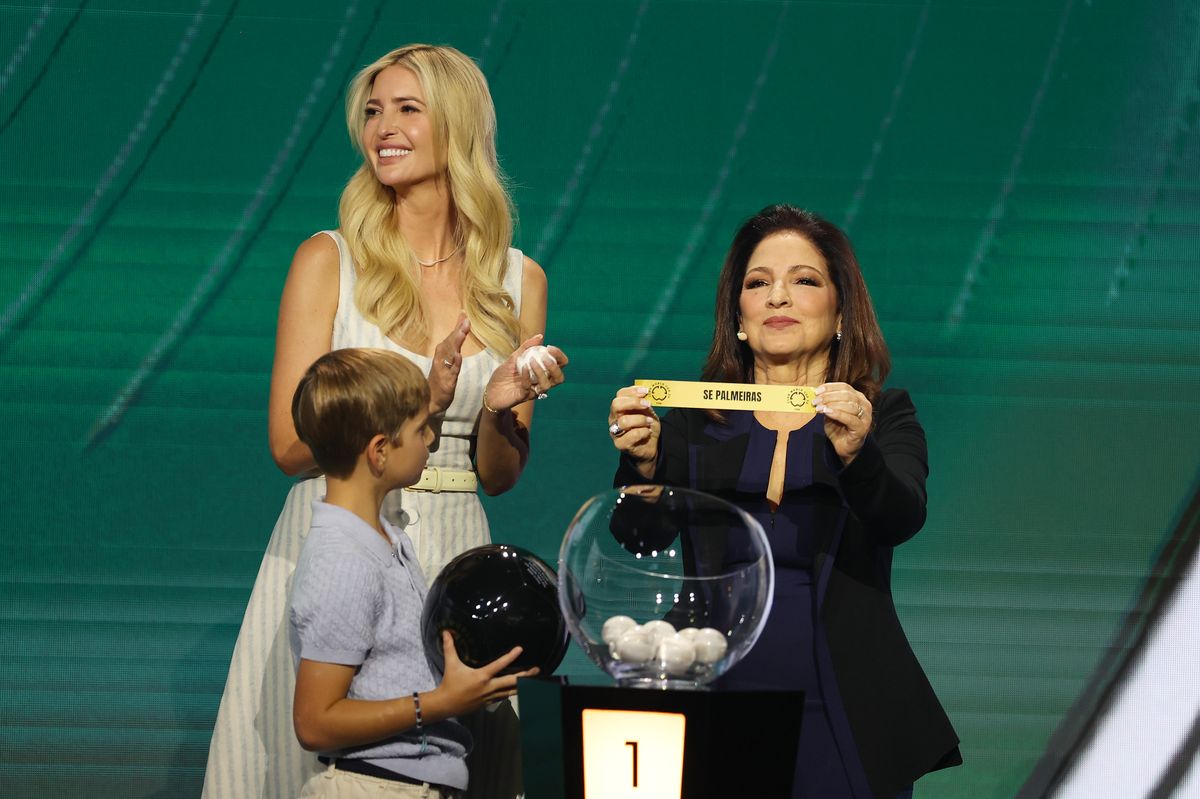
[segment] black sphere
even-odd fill
[[[558,604],[556,572],[530,552],[514,546],[493,544],[473,548],[453,559],[439,574],[431,585],[424,604],[421,623],[427,659],[438,675],[445,673],[441,630],[451,630],[459,658],[469,667],[478,668],[497,659],[519,644],[523,649],[521,655],[501,673],[515,673],[537,666],[542,677],[551,674],[564,657],[569,641],[568,629]]]

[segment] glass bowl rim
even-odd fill
[[[561,545],[557,564],[560,575],[566,567],[566,552],[577,524],[582,516],[596,503],[615,492],[626,492],[634,488],[659,488],[701,497],[705,501],[725,506],[746,523],[749,530],[758,529],[761,535],[762,552],[752,561],[747,561],[744,567],[717,574],[702,576],[671,574],[661,574],[618,561],[597,547],[598,555],[606,562],[625,571],[652,579],[667,580],[683,580],[710,583],[728,579],[745,573],[750,569],[758,568],[765,559],[768,570],[773,574],[774,570],[773,557],[765,530],[759,522],[745,510],[722,498],[686,487],[648,484],[631,484],[606,490],[590,497],[576,513],[568,526],[568,532]],[[663,550],[652,550],[657,553]]]

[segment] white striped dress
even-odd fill
[[[292,487],[271,537],[251,595],[235,647],[210,746],[203,795],[206,799],[249,799],[296,796],[307,778],[321,768],[314,754],[301,750],[293,729],[291,712],[295,681],[294,667],[287,636],[286,611],[291,577],[310,523],[312,501],[325,495],[325,478],[303,479]],[[383,516],[406,531],[416,548],[421,568],[430,582],[450,559],[467,549],[491,542],[487,520],[477,494],[462,492],[427,493],[396,490],[384,499]],[[447,411],[427,465],[450,469],[472,470],[470,455],[486,382],[503,360],[487,349],[464,358],[453,402]],[[492,754],[499,759],[494,765],[472,764],[472,796],[513,796],[516,789],[502,788],[519,780],[519,752],[512,752],[515,717],[510,709],[502,707],[499,712],[482,714],[476,724],[468,724],[477,738],[475,758]],[[340,255],[339,297],[331,348],[366,347],[388,349],[404,355],[429,375],[431,359],[400,347],[361,315],[353,300],[356,271],[343,237],[335,231],[322,231],[336,241]],[[520,313],[523,254],[511,248],[503,285]],[[506,744],[478,727],[483,723],[507,727]]]

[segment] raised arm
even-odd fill
[[[281,297],[268,407],[268,436],[271,455],[278,466],[286,475],[297,475],[316,468],[311,451],[298,439],[291,415],[292,398],[301,377],[313,361],[331,350],[333,324],[337,309],[339,289],[339,257],[336,243],[327,235],[317,235],[303,242],[295,253]]]
[[[688,423],[686,415],[679,409],[672,409],[660,419],[645,399],[646,389],[639,387],[631,386],[620,389],[610,405],[609,420],[609,433],[614,445],[621,454],[614,480],[614,487],[643,483],[664,485],[685,486],[689,485],[688,436]]]
[[[923,429],[917,418],[916,410],[907,392],[896,390],[879,395],[874,428],[864,440],[856,458],[837,474],[843,495],[851,509],[881,544],[895,546],[909,539],[920,530],[926,519],[926,480],[928,473],[927,446]]]
[[[515,395],[511,386],[504,385],[507,376],[502,372],[513,369],[507,362],[497,369],[484,394],[484,403],[493,410],[484,409],[481,414],[476,456],[476,466],[481,485],[488,495],[500,494],[515,486],[528,460],[530,430],[534,403],[527,398],[537,392],[526,388],[528,382],[522,374],[519,393]],[[547,281],[544,271],[536,262],[526,257],[523,265],[522,288],[522,307],[519,321],[525,348],[531,338],[544,333],[547,314]],[[549,368],[545,378],[548,386],[563,382],[561,368],[566,365],[566,357],[558,351],[556,365]],[[514,397],[526,397],[516,401]]]

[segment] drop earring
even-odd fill
[[[840,342],[842,339],[842,332],[839,328],[836,332],[836,341]]]
[[[740,341],[746,341],[748,338],[747,334],[742,330],[739,329],[736,334],[736,338]]]

